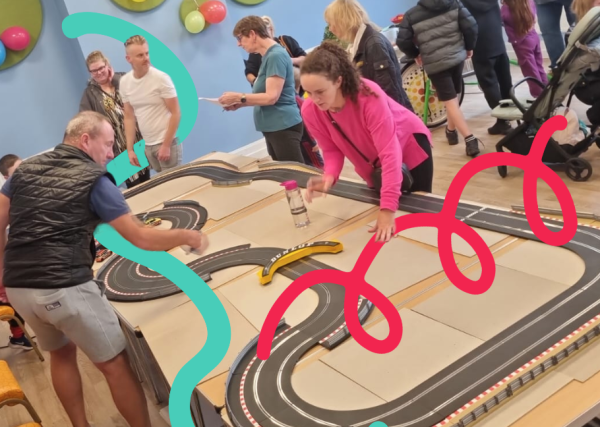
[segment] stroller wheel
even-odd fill
[[[503,178],[504,178],[508,175],[507,166],[499,166],[497,167],[499,175]]]
[[[580,158],[572,158],[568,160],[567,159],[565,172],[570,179],[577,182],[582,182],[587,181],[591,177],[592,173],[592,169],[591,165],[587,160]]]

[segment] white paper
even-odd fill
[[[227,107],[235,104],[224,105],[219,102],[218,98],[208,98],[200,97],[199,100],[203,100],[220,106],[223,107]]]

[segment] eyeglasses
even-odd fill
[[[243,35],[239,35],[235,37],[238,42],[241,42],[241,39],[245,36]]]
[[[96,74],[102,72],[106,67],[106,65],[103,65],[103,66],[97,69],[93,70],[89,70],[90,73],[92,74]]]

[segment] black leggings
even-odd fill
[[[283,130],[272,132],[263,132],[265,139],[268,153],[274,161],[288,161],[300,163],[305,163],[301,148],[301,143],[304,126],[302,121],[299,124]]]
[[[433,162],[431,146],[428,137],[423,134],[417,133],[413,135],[420,147],[425,151],[428,156],[428,158],[410,171],[413,180],[413,184],[410,189],[410,192],[423,192],[432,193],[433,167]]]
[[[14,320],[10,320],[9,323],[9,325],[13,328],[19,327],[19,324]],[[24,326],[25,322],[21,316],[15,311],[15,317],[17,317]],[[0,301],[0,306],[8,306],[12,308],[12,307],[10,303],[5,303]]]

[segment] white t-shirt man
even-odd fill
[[[169,125],[171,114],[163,99],[168,99],[177,97],[176,89],[169,75],[151,66],[145,76],[139,79],[135,78],[132,70],[123,76],[120,82],[120,91],[123,102],[128,103],[133,107],[140,131],[145,141],[146,146],[151,146],[162,144]]]

